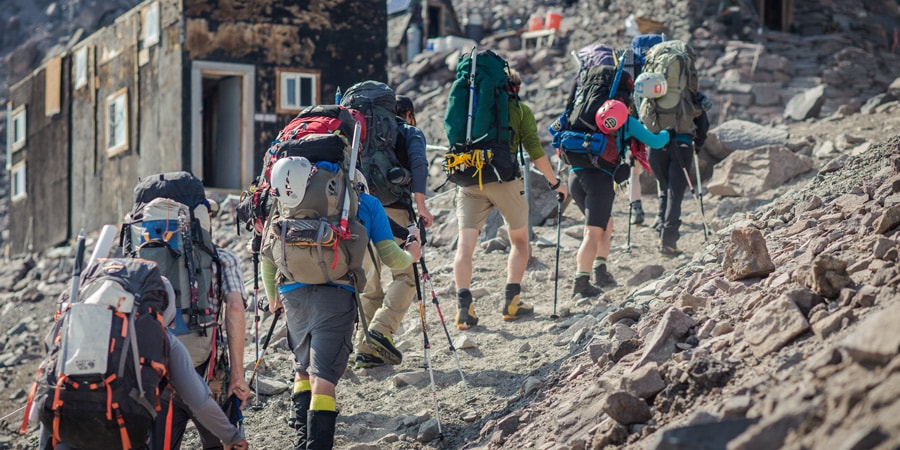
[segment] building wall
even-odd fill
[[[160,42],[145,49],[140,32],[143,11],[151,2],[146,2],[118,19],[114,24],[94,34],[75,48],[87,47],[89,52],[88,86],[73,91],[73,128],[71,144],[74,163],[72,169],[72,204],[80,206],[72,210],[73,233],[82,227],[93,231],[105,224],[118,224],[133,205],[133,188],[139,178],[150,174],[183,169],[181,110],[182,106],[180,16],[175,1],[160,1]],[[107,153],[107,98],[124,88],[128,96],[128,149],[113,156]]]
[[[276,69],[321,69],[319,103],[332,103],[337,87],[345,90],[354,83],[369,79],[387,82],[386,29],[387,21],[385,3],[367,0],[262,0],[251,2],[235,0],[184,0],[185,20],[185,51],[188,59],[251,64],[256,66],[255,113],[270,116],[276,112]],[[293,114],[277,114],[274,120],[257,122],[255,128],[256,173],[260,170],[261,157],[279,130],[292,118]]]
[[[47,67],[43,66],[10,88],[10,101],[13,109],[24,104],[26,108],[26,146],[13,153],[11,162],[13,166],[22,161],[26,162],[26,198],[19,201],[10,200],[9,217],[9,241],[11,254],[21,253],[30,249],[42,250],[65,242],[69,234],[69,177],[69,156],[66,142],[69,130],[68,104],[70,99],[67,89],[61,88],[59,92],[60,112],[48,117],[45,112]],[[67,64],[62,62],[60,74],[60,86],[66,86],[69,82]]]

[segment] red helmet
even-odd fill
[[[602,133],[609,134],[613,133],[623,126],[628,117],[628,107],[622,102],[618,100],[607,100],[598,109],[594,119],[597,126]]]

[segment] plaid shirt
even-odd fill
[[[242,281],[242,272],[239,259],[233,252],[223,248],[217,248],[222,275],[222,294],[226,295],[232,292],[237,292],[241,294],[241,298],[244,299],[244,285]]]

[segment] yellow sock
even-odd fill
[[[311,391],[311,385],[309,380],[295,380],[293,388],[292,394],[295,394],[303,392]]]
[[[330,396],[322,394],[313,394],[310,406],[310,410],[329,411],[336,411],[336,402],[335,397]]]

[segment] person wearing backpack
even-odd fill
[[[456,212],[459,223],[459,237],[453,265],[455,282],[457,290],[457,312],[455,320],[459,330],[466,330],[477,325],[479,319],[474,310],[474,301],[470,289],[472,274],[472,260],[480,231],[492,209],[497,208],[507,225],[511,247],[507,264],[507,278],[504,293],[504,305],[501,311],[503,321],[510,321],[533,313],[533,305],[520,301],[521,283],[529,258],[528,214],[529,208],[524,195],[524,179],[520,176],[508,181],[483,183],[483,185],[457,186],[456,195]],[[527,152],[534,165],[548,181],[548,187],[564,197],[568,194],[567,186],[554,173],[548,158],[538,137],[536,124],[533,112],[519,97],[522,81],[517,71],[507,68],[508,81],[505,87],[508,96],[510,136],[508,148],[514,162],[521,147]]]
[[[136,286],[142,286],[140,307],[153,307],[154,298],[162,298],[161,313],[154,311],[159,321],[156,325],[164,329],[165,360],[160,362],[144,360],[147,367],[152,366],[157,372],[161,369],[157,364],[162,364],[164,377],[158,390],[177,390],[182,396],[192,415],[221,442],[225,450],[245,450],[250,448],[242,430],[234,426],[214,399],[206,383],[195,371],[191,355],[187,349],[172,332],[176,315],[176,302],[175,291],[167,278],[161,276],[156,264],[152,261],[120,259],[100,259],[87,270],[74,304],[96,305],[111,302],[120,306],[127,301],[129,289]],[[65,433],[72,429],[62,424],[50,426],[42,419],[38,449],[77,450]],[[99,445],[100,435],[108,431],[109,427],[91,430],[89,424],[99,423],[82,417],[74,416],[79,423],[75,426],[88,442],[82,445]],[[127,442],[123,435],[121,449],[145,450],[149,448],[147,442]],[[155,422],[166,424],[170,410],[161,407],[156,413]],[[72,407],[73,399],[58,403],[60,410]],[[54,342],[48,347],[52,349],[58,341],[63,348],[67,343],[65,338]],[[146,431],[152,441],[152,423]],[[135,348],[146,349],[152,346],[146,343]],[[146,324],[137,328],[148,334]],[[49,406],[38,403],[39,411]],[[86,348],[82,348],[82,355],[90,354]],[[134,429],[128,427],[128,434],[133,436]],[[93,325],[98,325],[103,322],[95,319]],[[81,345],[87,345],[89,341],[81,341]],[[55,417],[66,417],[64,413]],[[91,285],[92,280],[100,281]],[[111,349],[116,345],[112,340]],[[126,375],[134,372],[126,370]],[[53,400],[48,396],[45,401]],[[73,441],[79,437],[72,436]]]
[[[677,247],[677,242],[680,237],[681,205],[689,182],[687,178],[694,152],[704,143],[709,126],[706,110],[709,102],[699,91],[699,85],[693,49],[684,41],[672,40],[658,43],[648,51],[643,75],[657,74],[665,79],[666,90],[663,95],[645,95],[639,109],[640,119],[650,131],[668,130],[672,137],[665,149],[650,152],[649,163],[660,188],[659,228],[660,240],[659,252],[664,256],[672,257],[681,254]]]
[[[367,280],[358,278],[368,242],[372,242],[382,263],[393,269],[405,269],[421,256],[417,228],[410,228],[410,236],[403,249],[395,242],[387,214],[378,198],[354,189],[359,183],[350,179],[345,164],[326,161],[312,162],[301,156],[283,158],[272,166],[271,187],[278,194],[273,215],[267,219],[263,236],[261,273],[271,312],[283,309],[288,329],[289,343],[295,358],[292,395],[292,422],[297,434],[294,449],[332,449],[337,416],[336,385],[346,369],[352,347],[353,328],[357,320],[357,292],[363,289]],[[341,224],[349,223],[351,232],[333,244],[347,251],[339,253],[322,245],[323,238],[312,236],[313,245],[293,251],[301,242],[304,219],[294,212],[312,211],[333,193],[327,186],[339,185],[338,194],[351,212],[342,213]],[[295,143],[300,147],[295,154],[309,154],[304,147],[323,149],[325,144],[334,153],[340,154],[338,135],[309,135]],[[299,239],[287,246],[286,239]],[[320,217],[312,220],[319,222],[327,219]],[[296,231],[282,227],[297,226]],[[352,150],[350,160],[357,156]]]
[[[392,278],[386,286],[382,284],[380,263],[373,257],[365,258],[364,266],[367,281],[365,289],[360,298],[368,329],[359,329],[354,343],[356,368],[368,368],[388,363],[394,365],[402,363],[402,352],[393,345],[393,337],[415,296],[415,274],[413,266],[400,270],[391,270]],[[406,183],[411,189],[413,199],[406,198],[385,207],[389,220],[395,225],[395,238],[401,243],[407,238],[406,225],[416,223],[418,215],[422,217],[426,227],[430,226],[433,218],[425,203],[427,187],[428,167],[424,134],[415,125],[414,105],[409,97],[397,95],[396,100],[396,109],[398,130],[395,148],[401,167],[410,169],[403,174],[410,179]],[[411,200],[415,201],[415,211]],[[371,343],[367,342],[366,332]]]

